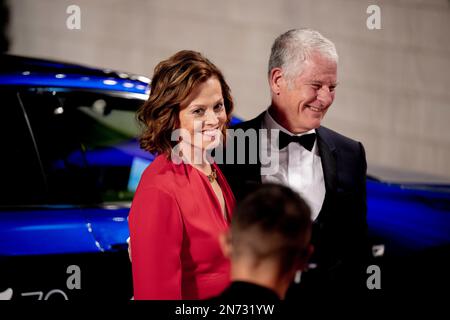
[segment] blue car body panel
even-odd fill
[[[70,88],[95,89],[98,90],[117,91],[142,94],[146,94],[149,86],[145,83],[139,81],[124,79],[113,79],[109,77],[88,76],[73,74],[62,74],[60,73],[52,75],[37,73],[20,73],[16,74],[0,75],[0,84],[7,86],[24,86],[22,85],[31,86],[59,87]]]
[[[5,86],[29,86],[54,88],[72,88],[126,92],[142,94],[148,94],[150,81],[148,78],[123,72],[117,72],[106,69],[100,69],[82,66],[73,64],[56,62],[38,59],[6,55],[3,58],[4,60],[0,74],[0,85]]]
[[[128,225],[128,221],[129,207],[127,206],[110,204],[100,208],[91,208],[88,210],[84,210],[83,214],[91,226],[92,234],[102,251],[112,251],[124,249],[127,249],[126,241],[129,236]]]
[[[89,227],[88,223],[81,213],[80,209],[74,208],[54,207],[56,208],[48,208],[16,210],[12,211],[4,210],[0,213],[0,255],[8,256],[27,255],[36,255],[91,252],[97,252],[101,251],[95,240]]]
[[[407,254],[414,251],[426,250],[431,248],[450,245],[450,187],[438,187],[411,185],[392,184],[368,180],[367,185],[368,222],[370,233],[384,240],[386,247],[386,254]]]

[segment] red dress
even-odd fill
[[[173,300],[178,299],[203,299],[217,295],[229,285],[230,263],[223,255],[218,240],[218,235],[228,229],[231,216],[226,220],[223,215],[219,201],[206,176],[188,164],[175,164],[164,155],[159,155],[144,172],[134,197],[129,216],[133,281],[135,299]],[[235,202],[231,189],[216,164],[212,165],[217,171],[217,180],[222,190],[228,215],[232,213]]]

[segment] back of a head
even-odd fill
[[[300,29],[293,29],[286,32],[276,38],[272,46],[268,67],[268,75],[275,68],[280,68],[290,75],[301,72],[303,62],[307,60],[312,53],[318,53],[337,63],[338,61],[338,55],[334,43],[315,30],[305,28]]]
[[[309,244],[311,232],[311,214],[308,205],[298,194],[289,188],[278,184],[264,184],[258,187],[238,204],[234,213],[231,229],[233,246],[235,255],[251,255],[258,259],[278,257],[284,269],[290,269],[295,261],[304,254]]]

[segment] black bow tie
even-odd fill
[[[280,131],[279,136],[279,148],[280,150],[287,146],[290,142],[298,143],[303,146],[303,147],[309,151],[311,151],[314,145],[315,140],[316,138],[316,134],[314,133],[307,134],[300,136],[294,136],[287,134],[282,131]]]

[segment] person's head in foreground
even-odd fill
[[[233,282],[240,281],[247,282],[271,289],[277,294],[279,298],[283,299],[298,270],[304,270],[312,251],[310,243],[311,229],[311,216],[309,207],[299,195],[288,187],[276,184],[263,184],[255,189],[255,191],[246,196],[236,207],[229,232],[221,236],[221,244],[225,254],[231,259],[231,277]]]
[[[216,147],[220,142],[230,121],[233,108],[233,103],[229,87],[226,82],[222,73],[217,67],[200,53],[188,50],[183,50],[160,62],[155,68],[151,84],[151,91],[148,99],[138,112],[138,119],[144,125],[145,130],[140,140],[142,148],[152,153],[171,155],[172,148],[180,142],[180,152],[193,155],[195,150],[202,151]]]
[[[315,30],[307,29],[294,29],[282,34],[274,41],[271,52],[268,69],[268,79],[271,90],[272,102],[269,112],[277,122],[292,133],[302,133],[319,127],[323,118],[334,100],[337,81],[337,71],[338,55],[334,44]]]

